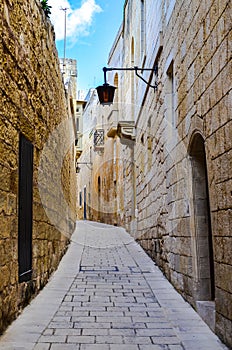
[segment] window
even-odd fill
[[[79,130],[79,118],[76,118],[76,128],[78,132]]]
[[[166,66],[165,71],[166,71],[165,88],[165,105],[164,112],[165,114],[166,128],[167,146],[169,150],[169,151],[175,147],[179,141],[178,134],[176,126],[177,122],[176,117],[176,110],[177,100],[176,102],[177,97],[175,83],[175,67],[172,53],[170,53],[165,66]]]
[[[79,206],[82,207],[82,193],[80,190],[79,195]]]
[[[140,36],[140,40],[141,62],[144,60],[145,52],[145,0],[141,0],[141,19]]]
[[[97,129],[94,133],[94,146],[104,146],[104,129]]]
[[[168,121],[170,124],[170,126],[175,127],[175,110],[174,99],[175,95],[174,82],[174,75],[173,64],[173,60],[172,60],[167,71],[167,111]]]

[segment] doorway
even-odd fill
[[[98,207],[97,220],[100,221],[101,221],[101,179],[99,175],[98,178]]]
[[[210,207],[208,185],[207,166],[204,139],[199,133],[197,133],[194,137],[191,144],[190,153],[192,172],[192,196],[193,218],[193,244],[195,248],[193,256],[193,276],[194,280],[193,287],[193,292],[196,305],[196,310],[213,331],[215,328],[215,292],[214,265],[213,242],[210,215]]]
[[[194,235],[196,250],[196,267],[195,280],[197,284],[196,287],[196,300],[205,301],[213,301],[215,297],[214,268],[212,231],[211,229],[210,210],[208,184],[207,167],[204,140],[202,136],[199,133],[195,135],[191,144],[190,155],[192,170],[193,213],[194,219],[195,237]]]

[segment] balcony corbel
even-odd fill
[[[132,140],[134,141],[136,136],[135,129],[135,125],[134,121],[119,121],[118,123],[117,132],[118,136],[122,139],[127,139]]]

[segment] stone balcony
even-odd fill
[[[77,132],[75,143],[76,151],[76,158],[78,159],[80,156],[83,150],[82,140],[83,136],[83,134],[79,132]]]
[[[108,117],[108,123],[107,132],[107,136],[110,137],[114,138],[117,133],[118,123],[119,113],[118,109],[114,108],[116,109],[112,109]]]
[[[119,111],[118,109],[114,107],[111,111],[108,117],[108,119],[107,136],[113,138],[117,135],[122,139],[127,139],[134,140],[135,138],[135,126],[134,121],[120,120],[119,119]]]
[[[135,130],[135,125],[134,121],[119,121],[118,124],[117,133],[120,138],[123,139],[135,140],[136,135]]]

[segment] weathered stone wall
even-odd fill
[[[34,293],[44,286],[51,274],[56,268],[60,259],[64,253],[68,242],[68,237],[74,226],[76,197],[73,149],[67,153],[60,170],[62,181],[61,187],[67,203],[62,200],[59,188],[55,186],[56,182],[54,168],[61,153],[58,142],[55,148],[55,152],[49,152],[49,158],[45,156],[42,163],[40,163],[44,146],[48,139],[63,119],[68,118],[68,111],[54,39],[54,32],[49,20],[45,16],[38,1],[10,0],[3,0],[0,4],[0,96],[1,101],[0,114],[0,306],[0,331],[4,330],[7,325],[12,321]],[[32,280],[26,283],[18,283],[18,193],[19,137],[21,133],[34,145],[33,173],[33,193]],[[48,214],[49,210],[64,229],[60,232]],[[42,204],[39,192],[39,187],[48,198],[47,202]],[[42,184],[39,175],[39,165],[44,175]],[[65,208],[68,202],[69,209]]]
[[[148,147],[147,116],[151,114],[152,162],[151,173],[146,168],[143,179],[138,175],[138,206],[140,214],[138,222],[139,239],[144,247],[157,262],[174,285],[197,308],[197,300],[214,300],[205,295],[200,281],[202,276],[214,285],[216,316],[216,331],[224,341],[231,345],[231,305],[232,291],[229,280],[232,275],[232,267],[230,261],[232,254],[226,247],[231,244],[231,233],[229,232],[231,212],[231,198],[229,190],[231,182],[231,116],[229,112],[231,91],[231,87],[226,76],[230,76],[230,72],[229,39],[231,32],[229,2],[210,1],[206,2],[190,1],[178,1],[169,19],[167,22],[164,9],[162,27],[163,41],[161,56],[157,58],[159,70],[159,87],[154,99],[149,93],[139,125],[137,142],[141,142],[141,136],[144,131],[146,136],[145,151]],[[194,182],[194,172],[192,158],[194,137],[198,134],[203,137],[206,156],[206,170],[208,174],[208,188],[210,204],[210,216],[204,217],[203,199],[194,209],[193,201],[195,201]],[[209,270],[209,258],[201,245],[208,244],[204,236],[205,224],[202,220],[211,220],[211,227],[207,228],[212,236],[214,277]],[[148,152],[142,152],[146,164],[148,160]],[[173,91],[170,90],[170,79],[173,79]],[[226,224],[222,226],[222,217]],[[172,95],[171,100],[168,94]]]

